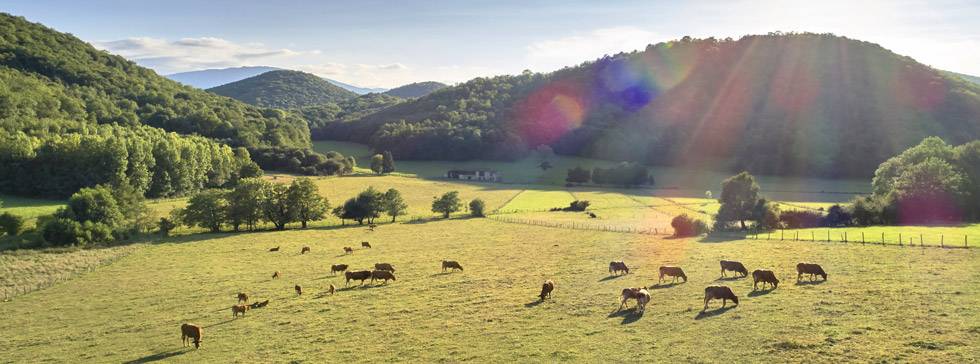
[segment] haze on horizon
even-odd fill
[[[105,50],[119,54],[163,74],[213,68],[262,65],[301,70],[362,87],[391,87],[419,81],[461,82],[475,77],[518,73],[526,69],[543,73],[611,54],[641,49],[650,44],[688,36],[721,38],[781,31],[831,33],[871,42],[939,69],[978,75],[980,70],[980,3],[962,0],[928,1],[823,1],[791,4],[778,1],[702,1],[679,4],[663,1],[612,1],[596,4],[586,1],[540,1],[529,4],[511,0],[456,3],[449,1],[409,1],[392,4],[383,1],[315,2],[212,1],[204,3],[183,0],[154,4],[99,0],[82,3],[56,0],[5,4],[2,10],[73,34]]]

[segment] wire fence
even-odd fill
[[[861,231],[836,231],[830,229],[825,231],[809,230],[805,231],[793,230],[788,231],[784,230],[752,233],[748,237],[755,240],[803,241],[818,242],[828,242],[850,243],[870,245],[915,246],[922,247],[951,248],[962,248],[969,249],[971,241],[975,243],[980,242],[980,237],[963,234],[892,233],[878,232],[869,233]]]
[[[0,288],[0,302],[5,302],[10,300],[15,297],[50,287],[58,283],[66,281],[86,273],[92,272],[99,268],[107,266],[133,253],[136,250],[129,250],[127,252],[102,260],[97,263],[79,269],[51,274],[49,273],[44,273],[44,277],[32,282],[26,282],[14,284]]]

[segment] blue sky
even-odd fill
[[[336,80],[369,87],[391,87],[410,82],[432,80],[453,83],[479,76],[517,73],[525,69],[549,71],[616,52],[643,48],[647,44],[688,36],[721,38],[780,31],[828,32],[878,43],[889,49],[941,69],[980,75],[980,2],[956,0],[928,1],[819,1],[807,2],[767,1],[409,1],[74,1],[14,0],[0,5],[0,9],[75,35],[97,46],[127,57],[164,74],[198,69],[250,65],[265,65],[304,70]]]

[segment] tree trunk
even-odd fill
[[[741,229],[743,230],[747,230],[746,229],[745,221],[744,220],[740,220]]]
[[[394,223],[396,219],[396,216],[398,215],[392,215],[392,218],[391,222]]]
[[[304,229],[308,228],[307,227],[307,222],[306,220],[302,220],[301,223],[301,227]]]

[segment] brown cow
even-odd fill
[[[758,269],[754,270],[752,274],[754,282],[753,286],[753,290],[756,290],[757,283],[763,282],[763,288],[765,288],[765,284],[768,283],[772,286],[773,290],[778,287],[779,281],[776,277],[773,271],[769,270],[764,270]]]
[[[197,325],[185,323],[181,325],[182,340],[182,344],[187,347],[188,343],[188,339],[192,339],[195,348],[199,348],[203,332],[203,329]]]
[[[335,292],[336,288],[333,284],[329,284],[328,289],[329,294],[333,295]]]
[[[246,312],[249,310],[250,306],[246,305],[233,305],[232,307],[233,317],[237,318],[239,314],[244,317]]]
[[[353,252],[353,248],[349,247],[343,247],[345,254],[352,254]]]
[[[295,285],[295,287],[294,288],[297,294],[298,295],[302,295],[302,289],[300,285]]]
[[[393,273],[389,271],[380,270],[376,270],[371,272],[372,285],[376,279],[383,279],[385,284],[387,284],[389,280],[396,280],[396,279]]]
[[[359,280],[362,282],[359,284],[363,284],[365,280],[370,279],[372,275],[370,271],[346,271],[345,274],[346,281],[345,286],[349,286],[350,280]]]
[[[659,269],[659,278],[660,282],[664,282],[664,277],[667,276],[674,277],[672,282],[676,282],[676,279],[679,277],[683,279],[686,284],[687,278],[683,271],[680,267],[668,266],[661,266]]]
[[[280,249],[280,247],[279,246],[269,249],[269,252],[278,252]]]
[[[618,310],[622,310],[624,307],[628,308],[628,300],[632,299],[636,299],[641,289],[644,289],[640,287],[634,287],[632,288],[626,288],[622,290],[621,295],[621,305]]]
[[[819,275],[822,276],[823,280],[826,281],[828,275],[822,268],[819,264],[807,263],[800,263],[797,265],[798,277],[797,281],[801,280],[803,274],[809,274],[811,281],[815,279],[815,275]]]
[[[637,312],[645,312],[645,307],[651,299],[649,292],[644,288],[640,288],[636,293],[636,298],[638,307]]]
[[[720,260],[721,269],[721,273],[722,277],[726,277],[725,272],[730,271],[736,272],[736,278],[738,275],[738,273],[741,273],[742,277],[747,277],[748,274],[747,270],[743,264],[737,261],[732,261]]]
[[[362,241],[364,242],[361,242],[361,246],[365,248],[370,248],[372,247],[369,242],[366,241]]]
[[[723,307],[725,307],[727,303],[727,300],[732,300],[736,306],[739,304],[739,299],[729,287],[725,286],[709,286],[705,288],[704,308],[703,311],[707,309],[709,301],[713,299],[723,299]]]
[[[623,272],[623,274],[629,274],[629,269],[626,264],[622,261],[613,261],[609,263],[609,270],[610,274],[618,274],[619,272]]]
[[[347,264],[335,264],[331,266],[331,272],[334,276],[337,272],[345,271],[349,268]]]
[[[304,254],[308,252],[311,252],[311,248],[308,246],[304,246],[301,250],[301,254]]]
[[[396,271],[395,270],[391,264],[387,263],[377,263],[374,265],[376,270],[387,271],[394,273]]]
[[[551,280],[546,280],[543,284],[541,291],[539,295],[541,301],[544,301],[546,297],[551,297],[551,294],[555,288],[554,282]]]
[[[248,297],[246,293],[239,293],[238,292],[237,297],[239,303],[243,302],[247,303],[248,301]]]
[[[273,275],[272,274],[272,279],[276,279],[280,277],[281,275],[279,271],[275,271]]]
[[[449,261],[443,260],[442,263],[442,269],[444,272],[448,269],[456,270],[457,269],[461,271],[463,270],[463,268],[458,262],[454,261]]]

